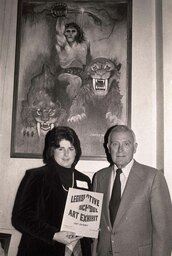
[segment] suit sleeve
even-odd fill
[[[53,242],[52,238],[53,240],[54,233],[58,231],[57,228],[54,227],[45,222],[43,219],[41,219],[38,212],[39,210],[40,197],[42,189],[43,177],[40,177],[40,175],[35,175],[29,171],[27,171],[24,177],[21,182],[17,192],[12,213],[12,224],[16,229],[22,233],[28,234],[36,238],[43,240],[44,242],[51,243]]]
[[[152,256],[163,256],[161,255],[171,256],[172,246],[172,207],[171,200],[168,188],[163,174],[159,171],[158,171],[154,179],[151,192],[151,210],[152,214],[153,230],[153,241]]]
[[[93,256],[97,256],[97,251],[98,239],[93,239],[93,242],[91,247],[92,255]],[[96,172],[93,176],[92,181],[92,190],[95,192],[97,192],[97,175]]]

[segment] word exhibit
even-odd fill
[[[61,230],[73,231],[77,234],[87,237],[97,237],[99,228],[101,213],[103,197],[103,195],[104,194],[95,192],[78,189],[70,188],[69,191],[66,203]]]

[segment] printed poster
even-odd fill
[[[85,237],[96,238],[98,237],[100,221],[102,208],[103,197],[103,193],[92,192],[90,191],[72,188],[69,188],[69,190],[65,208],[62,224],[61,229],[61,231],[71,231],[76,233],[76,235]]]

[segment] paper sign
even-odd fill
[[[102,206],[103,198],[103,193],[92,192],[90,191],[71,188],[69,188],[64,214],[61,229],[61,231],[70,231],[75,232],[76,235],[85,237],[96,238],[98,237],[99,228],[101,215]]]

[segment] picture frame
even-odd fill
[[[75,130],[81,142],[82,154],[82,159],[104,160],[106,156],[103,145],[105,133],[109,127],[118,124],[126,124],[130,127],[131,117],[131,79],[132,13],[132,0],[75,0],[71,1],[19,0],[18,4],[16,46],[12,123],[11,140],[11,157],[28,158],[42,158],[42,154],[46,133],[55,126],[69,126]]]

